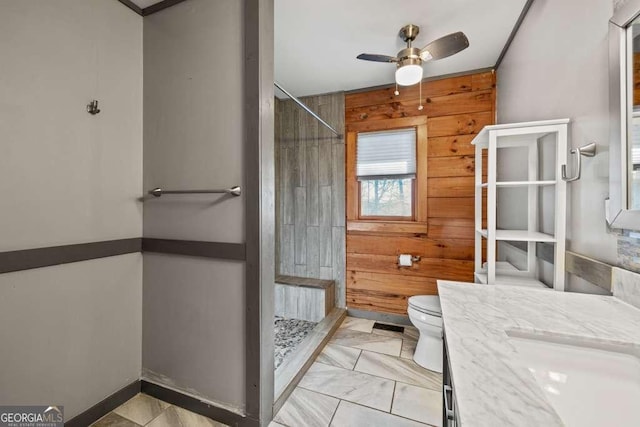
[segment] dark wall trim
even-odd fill
[[[4,252],[0,252],[0,274],[5,273],[64,264],[101,258],[131,253],[140,252],[142,247],[142,238],[126,239],[78,244],[23,250]]]
[[[160,2],[150,6],[143,9],[138,6],[130,0],[117,0],[121,3],[136,13],[141,16],[147,16],[182,2],[186,0],[164,0]]]
[[[142,12],[142,16],[147,16],[151,14],[155,13],[167,8],[175,5],[186,0],[164,0],[160,2],[143,9]]]
[[[114,393],[95,405],[65,423],[65,427],[85,427],[90,425],[132,398],[140,392],[185,409],[231,426],[254,427],[259,425],[256,420],[249,419],[233,412],[205,403],[200,400],[173,390],[142,380],[137,380]]]
[[[178,240],[147,238],[142,238],[142,252],[150,252],[212,258],[244,261],[246,257],[246,253],[245,244],[198,241]]]
[[[143,10],[138,6],[130,0],[117,0],[121,3],[136,13],[141,16],[143,15]]]
[[[497,70],[505,56],[511,45],[516,35],[519,30],[521,25],[525,18],[534,0],[527,0],[521,13],[505,45],[502,50],[494,67]]]
[[[85,427],[90,425],[133,397],[141,391],[141,383],[139,380],[132,383],[106,398],[97,404],[66,422],[65,423],[65,427]]]
[[[144,238],[125,239],[77,244],[14,251],[0,252],[0,274],[78,262],[138,252],[149,252],[173,254],[218,259],[245,261],[246,257],[246,244],[179,240]]]
[[[253,420],[222,408],[206,403],[198,399],[144,380],[141,380],[141,391],[146,394],[174,405],[223,423],[230,426],[243,426],[250,427],[259,426],[258,420]]]

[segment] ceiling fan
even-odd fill
[[[423,62],[442,59],[455,54],[469,47],[469,42],[466,36],[463,32],[457,32],[450,34],[431,42],[422,49],[412,47],[412,43],[419,33],[419,25],[408,24],[400,29],[399,36],[403,41],[407,43],[407,47],[399,51],[395,57],[385,55],[371,54],[364,53],[357,56],[358,59],[377,62],[396,63],[397,67],[395,77],[398,84],[402,86],[407,86],[415,84],[422,80],[423,72],[422,66]]]

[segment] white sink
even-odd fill
[[[585,343],[577,339],[573,340],[563,339],[559,340],[524,334],[518,331],[506,331],[518,353],[517,363],[521,364],[529,370],[551,404],[567,427],[640,426],[640,358],[626,347]]]

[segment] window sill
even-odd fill
[[[389,233],[422,234],[426,234],[428,228],[426,223],[410,221],[364,220],[347,220],[347,231],[352,232]]]

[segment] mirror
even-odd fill
[[[630,230],[640,230],[640,16],[640,0],[627,0],[617,8],[610,22],[610,110],[611,114],[610,163],[610,194],[607,206],[607,221],[611,227]]]

